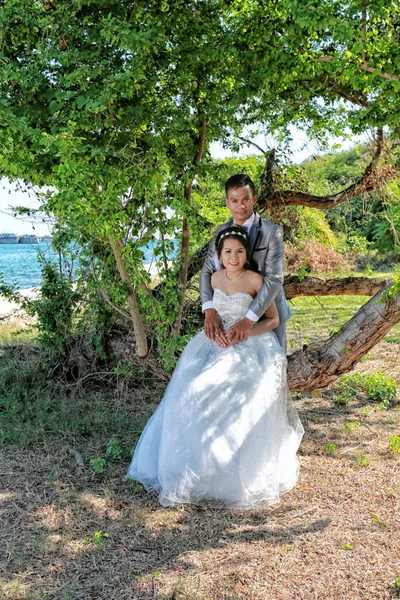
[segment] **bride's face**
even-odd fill
[[[221,253],[221,261],[224,268],[229,272],[236,273],[242,271],[246,262],[246,250],[242,243],[238,239],[229,238],[224,240],[223,247]]]

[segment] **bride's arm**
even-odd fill
[[[250,332],[249,336],[259,335],[265,333],[278,327],[280,322],[278,311],[276,307],[275,302],[273,302],[264,314],[266,318],[254,324]]]

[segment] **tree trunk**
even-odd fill
[[[140,313],[136,293],[134,288],[131,282],[122,256],[120,250],[123,244],[120,240],[114,240],[109,237],[109,242],[112,249],[120,276],[126,285],[128,293],[128,303],[132,320],[136,343],[136,354],[141,358],[145,358],[148,353],[148,348],[146,335]]]
[[[183,220],[182,231],[182,236],[180,258],[180,264],[177,276],[177,286],[179,302],[176,317],[171,330],[171,337],[179,334],[181,326],[185,298],[185,294],[188,277],[189,247],[190,231],[189,222],[186,216]],[[206,135],[206,117],[199,114],[200,128],[200,133],[198,141],[198,150],[192,164],[194,169],[200,162],[204,152]],[[190,178],[189,182],[185,187],[184,194],[188,208],[191,203],[193,181],[195,176],[195,171]]]
[[[177,313],[171,331],[171,337],[178,335],[180,330],[182,319],[186,287],[189,255],[189,249],[190,229],[188,219],[184,217],[182,227],[182,236],[180,258],[180,265],[177,276],[177,288],[179,301]],[[190,204],[190,199],[188,201]]]
[[[315,342],[294,353],[288,357],[288,386],[291,391],[310,391],[326,387],[344,373],[350,371],[359,360],[374,346],[381,341],[391,328],[400,321],[400,293],[393,299],[385,299],[392,285],[391,281],[368,302],[362,306],[355,316],[346,323],[340,332],[334,335],[330,339]]]

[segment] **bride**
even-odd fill
[[[249,338],[244,342],[228,346],[224,335],[215,341],[208,339],[202,330],[189,342],[181,356],[160,405],[148,422],[138,442],[126,478],[140,481],[147,491],[156,490],[161,505],[170,506],[185,503],[203,503],[246,509],[261,507],[275,503],[297,483],[299,464],[296,454],[304,431],[296,411],[288,401],[286,378],[286,356],[275,335],[271,330],[279,325],[278,313],[274,303],[265,312],[265,318],[254,325]],[[244,316],[263,282],[262,276],[246,268],[249,249],[249,240],[246,230],[237,225],[222,231],[217,238],[216,247],[223,269],[214,273],[211,282],[214,292],[214,306],[222,320],[225,330]]]

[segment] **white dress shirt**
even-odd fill
[[[242,227],[243,227],[247,230],[248,234],[254,222],[255,216],[254,211],[249,218],[243,223]],[[253,322],[257,322],[259,318],[257,316],[253,311],[249,310],[248,311],[245,316]],[[207,301],[202,306],[202,312],[208,309],[214,309],[213,301]],[[220,270],[220,266],[218,263],[217,270]],[[236,223],[233,224],[236,225]]]

